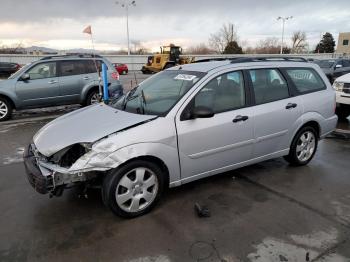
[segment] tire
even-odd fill
[[[85,105],[88,106],[93,104],[98,103],[96,99],[96,96],[99,96],[99,92],[98,89],[93,89],[93,90],[89,92],[86,98]]]
[[[111,209],[113,213],[121,217],[127,218],[131,218],[143,215],[149,212],[157,204],[164,189],[164,176],[162,171],[156,164],[142,160],[135,160],[124,165],[119,168],[113,170],[106,175],[102,188],[103,202]]]
[[[318,142],[317,132],[313,127],[309,126],[305,126],[299,130],[293,139],[290,149],[290,151],[288,155],[283,158],[287,161],[292,165],[296,166],[300,166],[308,164],[312,159],[317,150]]]
[[[3,121],[5,121],[11,118],[13,109],[13,107],[10,101],[7,99],[3,97],[0,97],[0,122]]]
[[[336,113],[339,119],[346,119],[350,114],[350,105],[345,105],[344,104],[340,105],[340,106],[336,108]]]
[[[122,72],[122,75],[126,75],[127,73],[126,69],[125,71],[124,69]]]
[[[165,65],[163,69],[164,70],[165,70],[174,66],[176,65],[172,64],[169,63]]]

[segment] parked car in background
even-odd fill
[[[318,64],[322,69],[331,83],[333,83],[336,78],[348,73],[350,73],[350,59],[344,59],[340,58],[342,59],[333,59],[315,60],[311,62]]]
[[[294,165],[306,165],[313,157],[317,149],[318,141],[334,130],[338,117],[334,114],[335,104],[335,92],[326,77],[317,65],[305,62],[292,62],[287,59],[242,58],[226,61],[188,64],[170,68],[154,75],[109,105],[101,104],[81,109],[58,118],[45,126],[34,137],[33,142],[25,149],[24,162],[30,184],[41,194],[49,193],[59,196],[66,187],[79,186],[85,189],[92,185],[101,187],[103,201],[115,214],[125,217],[133,217],[141,215],[151,210],[167,187],[173,187],[206,177],[269,159],[284,156],[287,161]]]
[[[19,110],[29,108],[34,108],[54,106],[79,103],[83,105],[89,105],[99,101],[99,83],[99,74],[96,72],[101,70],[101,64],[104,63],[108,66],[108,73],[109,90],[110,96],[115,97],[122,95],[123,91],[122,86],[119,80],[119,75],[112,64],[106,59],[100,56],[82,55],[68,55],[64,56],[52,56],[46,57],[25,66],[5,80],[0,82],[0,121],[10,119],[13,109]]]
[[[16,63],[6,62],[0,62],[0,77],[8,77],[12,74],[19,70],[21,67],[20,65]]]
[[[123,75],[128,74],[128,66],[126,64],[114,63],[113,64],[118,73]]]
[[[335,80],[333,86],[336,92],[336,99],[337,105],[336,112],[339,118],[345,119],[346,118],[350,115],[350,73],[340,77]]]

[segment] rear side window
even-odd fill
[[[78,60],[74,61],[70,60],[72,61],[61,61],[60,65],[61,71],[61,76],[67,76],[83,74],[95,73],[98,71],[96,70],[101,71],[101,61],[99,60],[93,61],[95,60]]]
[[[256,104],[262,104],[284,99],[289,97],[289,92],[287,84],[285,80],[278,70],[274,69],[260,69],[256,70],[251,70],[249,71],[254,90],[255,100]]]
[[[295,86],[298,92],[302,94],[321,90],[326,89],[326,86],[323,81],[320,77],[314,70],[309,68],[304,68],[306,69],[286,69],[287,74],[288,74]]]

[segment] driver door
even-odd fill
[[[24,80],[18,79],[16,85],[16,93],[18,98],[22,101],[24,106],[26,107],[49,106],[53,105],[58,104],[59,96],[59,81],[57,75],[57,67],[56,62],[44,62],[35,65],[25,72],[29,75],[29,80]]]
[[[181,116],[177,116],[176,123],[178,138],[178,147],[181,166],[181,178],[187,182],[218,173],[229,170],[241,163],[248,160],[252,157],[252,153],[254,140],[253,131],[253,111],[251,107],[246,107],[247,103],[247,99],[242,71],[236,71],[224,74],[214,78],[207,83],[195,96],[182,112]],[[213,109],[215,115],[210,118],[183,119],[183,115],[187,115],[186,111],[199,106],[202,106]]]

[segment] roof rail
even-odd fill
[[[298,62],[308,62],[305,58],[301,57],[297,57],[281,56],[267,56],[265,57],[242,57],[232,58],[228,59],[231,60],[231,63],[235,63],[254,62],[260,62],[275,61],[279,61]]]
[[[41,60],[45,60],[59,58],[75,58],[73,57],[82,58],[102,58],[102,56],[93,54],[75,53],[77,54],[72,53],[74,54],[58,55],[46,56],[40,59]]]

